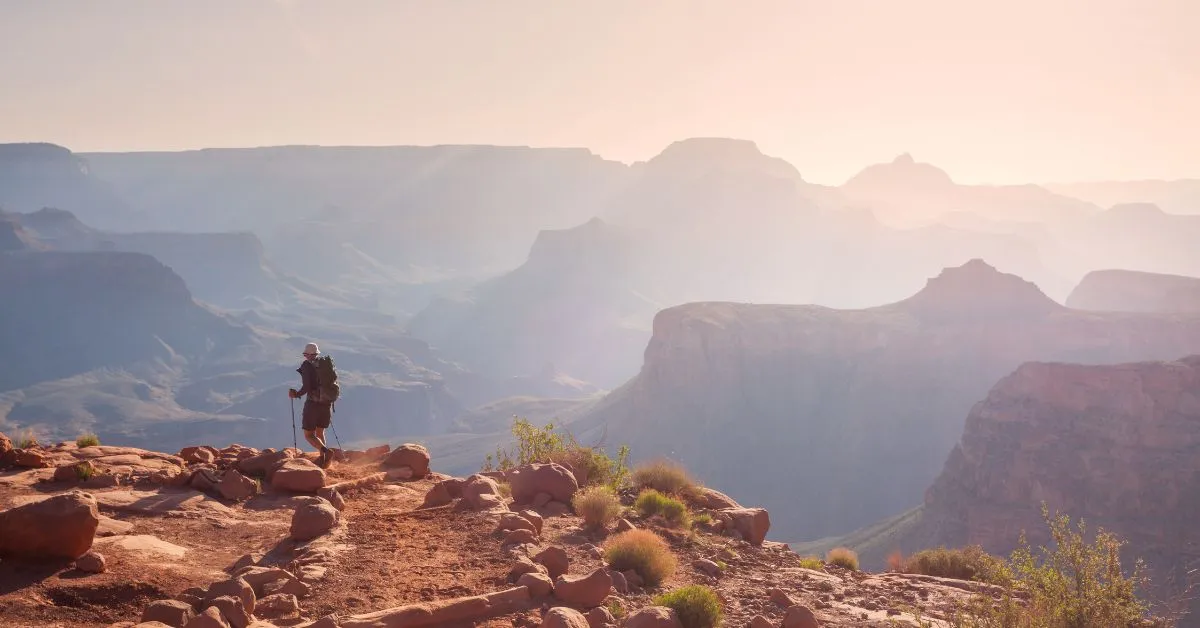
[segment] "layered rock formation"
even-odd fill
[[[50,252],[0,253],[0,294],[4,295],[0,341],[6,356],[0,367],[0,390],[19,388],[42,381],[62,378],[103,366],[116,366],[154,359],[177,364],[208,355],[229,355],[236,347],[254,343],[251,332],[197,305],[180,277],[149,255],[119,252],[73,253]]]
[[[370,309],[369,301],[351,295],[321,288],[280,270],[266,259],[262,242],[252,233],[188,233],[166,232],[112,233],[93,228],[83,223],[71,212],[53,208],[44,208],[32,213],[11,215],[26,231],[46,248],[62,251],[127,251],[147,254],[164,263],[181,276],[197,299],[225,308],[256,308],[263,310],[286,308],[313,311],[338,309],[347,310],[353,304]]]
[[[92,174],[87,160],[63,147],[47,143],[18,143],[14,144],[0,144],[0,206],[10,211],[31,212],[49,206],[58,207],[77,212],[92,224],[105,228],[111,228],[135,219],[135,214],[106,183]]]
[[[940,545],[954,548],[976,543],[991,553],[1006,555],[1016,547],[1022,531],[1034,547],[1051,542],[1040,511],[1043,501],[1052,515],[1058,512],[1086,521],[1089,530],[1108,529],[1129,542],[1123,557],[1128,565],[1137,557],[1146,559],[1156,591],[1167,599],[1185,580],[1182,573],[1200,558],[1200,534],[1193,523],[1200,514],[1200,466],[1194,453],[1200,445],[1200,354],[1174,360],[1091,365],[1056,362],[1028,362],[997,382],[971,410],[960,442],[953,447],[940,474],[925,493],[923,506],[903,521],[851,540],[867,568],[881,568],[887,553],[898,550],[906,554]]]
[[[864,204],[874,209],[885,223],[896,225],[920,223],[951,213],[964,210],[992,220],[1059,224],[1074,221],[1098,213],[1101,207],[1059,194],[1035,185],[965,185],[957,183],[944,171],[932,164],[917,162],[910,154],[901,154],[889,163],[869,165],[841,186],[841,191],[853,202]]]
[[[1085,310],[1140,312],[1200,312],[1200,278],[1166,274],[1114,269],[1089,272],[1071,293],[1066,302],[1069,307]]]
[[[998,379],[1029,360],[1066,360],[1092,364],[1173,357],[1200,349],[1200,316],[1082,312],[1055,304],[1030,283],[977,260],[943,272],[913,297],[886,306],[857,310],[836,310],[824,307],[697,303],[660,311],[640,374],[580,415],[571,426],[583,440],[603,435],[606,443],[630,443],[634,459],[665,455],[680,460],[713,487],[769,508],[776,538],[800,541],[842,534],[918,505],[962,431],[962,418]]]
[[[409,323],[409,332],[424,339],[449,358],[460,361],[480,373],[508,376],[528,376],[550,370],[608,387],[615,386],[636,371],[638,354],[649,337],[649,324],[657,305],[640,296],[629,284],[631,267],[636,265],[638,251],[631,233],[595,219],[570,230],[540,232],[525,264],[513,272],[481,284],[460,297],[438,299]]]

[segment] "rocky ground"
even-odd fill
[[[277,627],[524,626],[570,624],[573,628],[614,626],[680,628],[678,617],[652,607],[654,595],[688,584],[707,584],[719,592],[726,626],[782,627],[915,625],[909,608],[935,620],[984,585],[915,575],[862,573],[829,565],[807,570],[788,546],[763,540],[770,518],[763,509],[743,508],[722,495],[692,506],[694,514],[710,513],[713,522],[687,530],[671,529],[661,519],[642,520],[629,509],[619,527],[649,528],[667,540],[680,565],[673,576],[654,589],[639,587],[636,574],[608,570],[600,549],[618,528],[589,533],[567,505],[577,483],[570,471],[556,465],[532,465],[507,476],[452,478],[429,471],[429,453],[414,444],[348,453],[324,471],[311,462],[316,456],[291,450],[261,452],[239,446],[186,448],[176,456],[127,448],[60,446],[19,450],[0,435],[0,511],[0,625],[18,627]]]

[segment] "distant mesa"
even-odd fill
[[[741,495],[772,510],[772,527],[787,541],[812,540],[845,533],[917,506],[962,431],[963,418],[997,381],[1025,361],[1058,360],[1092,363],[1174,358],[1185,352],[1200,352],[1200,315],[1086,312],[1059,305],[1022,277],[998,271],[981,259],[945,269],[911,297],[891,304],[863,309],[836,309],[812,305],[760,305],[725,302],[698,302],[667,308],[657,314],[639,375],[574,416],[571,426],[583,438],[605,437],[607,442],[638,443],[635,452],[668,452],[719,491]],[[786,490],[761,481],[763,477],[788,478]],[[754,460],[755,474],[743,473],[747,460]]]
[[[758,170],[777,176],[801,181],[800,172],[786,160],[765,155],[753,140],[713,137],[695,137],[674,142],[645,164],[647,168],[656,170],[701,171],[711,169],[734,170]]]
[[[938,319],[1040,317],[1063,310],[1063,306],[1048,297],[1033,283],[1013,274],[1003,273],[981,259],[975,258],[958,267],[944,269],[937,277],[930,278],[920,292],[894,305],[925,319]]]
[[[870,165],[848,180],[842,187],[852,194],[875,193],[896,188],[931,191],[951,189],[956,185],[947,172],[931,164],[916,162],[910,154],[904,152],[889,163]]]
[[[1200,278],[1179,275],[1116,269],[1108,269],[1088,272],[1065,301],[1068,307],[1084,310],[1124,312],[1200,312]]]

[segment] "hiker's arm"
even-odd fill
[[[302,386],[297,393],[297,397],[301,397],[311,391],[314,386],[314,382],[312,380],[314,375],[312,367],[306,364],[301,370],[302,382]]]

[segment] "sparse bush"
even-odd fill
[[[79,481],[86,481],[95,476],[97,470],[91,463],[80,463],[75,466],[76,475]]]
[[[685,504],[678,500],[663,494],[654,489],[645,489],[638,496],[634,505],[635,509],[644,517],[649,517],[660,514],[670,525],[677,527],[685,527],[689,522],[689,513]]]
[[[32,429],[27,428],[21,437],[18,441],[17,448],[24,449],[31,449],[39,446],[40,444]]]
[[[720,598],[710,587],[702,585],[690,585],[656,596],[653,600],[654,605],[672,608],[679,618],[683,628],[715,628],[720,625],[723,613],[723,608]]]
[[[86,434],[77,438],[76,443],[77,447],[81,448],[100,445],[100,440],[96,434]]]
[[[591,447],[580,444],[570,432],[561,428],[557,430],[552,422],[538,428],[524,418],[515,417],[510,431],[516,440],[515,450],[497,449],[494,455],[488,454],[482,468],[485,472],[494,470],[507,471],[522,465],[533,463],[556,463],[570,468],[582,486],[605,484],[617,491],[627,483],[629,477],[628,460],[629,450],[626,445],[619,448],[617,458],[613,459],[599,446]]]
[[[651,488],[662,493],[673,495],[682,495],[684,491],[694,487],[695,483],[686,470],[679,464],[666,460],[658,460],[640,465],[633,471],[633,483],[636,488],[642,489]]]
[[[818,571],[823,570],[825,564],[818,556],[807,556],[800,559],[800,566],[804,568]]]
[[[594,485],[577,491],[572,500],[573,509],[583,518],[586,525],[591,528],[598,529],[604,528],[619,516],[622,508],[619,498],[613,489],[606,485]]]
[[[657,586],[663,581],[673,575],[677,567],[677,559],[664,539],[652,531],[644,529],[634,529],[619,533],[609,538],[605,545],[604,560],[609,567],[618,571],[633,570],[641,577],[647,586]]]
[[[857,555],[853,550],[845,547],[837,547],[830,550],[826,555],[825,562],[845,568],[857,571],[859,568],[859,563]]]
[[[986,553],[981,546],[972,545],[964,548],[950,549],[943,547],[923,550],[901,561],[900,571],[963,580],[974,580],[1003,586],[1008,580],[1003,559]]]
[[[1069,517],[1064,515],[1049,516],[1047,507],[1043,502],[1041,515],[1050,529],[1053,548],[1040,547],[1041,560],[1033,553],[1022,532],[1018,547],[1001,567],[1005,592],[998,603],[989,596],[977,596],[957,611],[952,623],[956,628],[1080,628],[1096,626],[1132,626],[1143,620],[1150,606],[1136,596],[1137,589],[1148,584],[1142,561],[1137,560],[1130,576],[1124,575],[1119,554],[1124,542],[1103,529],[1098,530],[1091,546],[1086,541],[1086,526],[1080,519],[1077,532],[1072,530]],[[1156,618],[1151,625],[1167,625],[1163,620]]]

